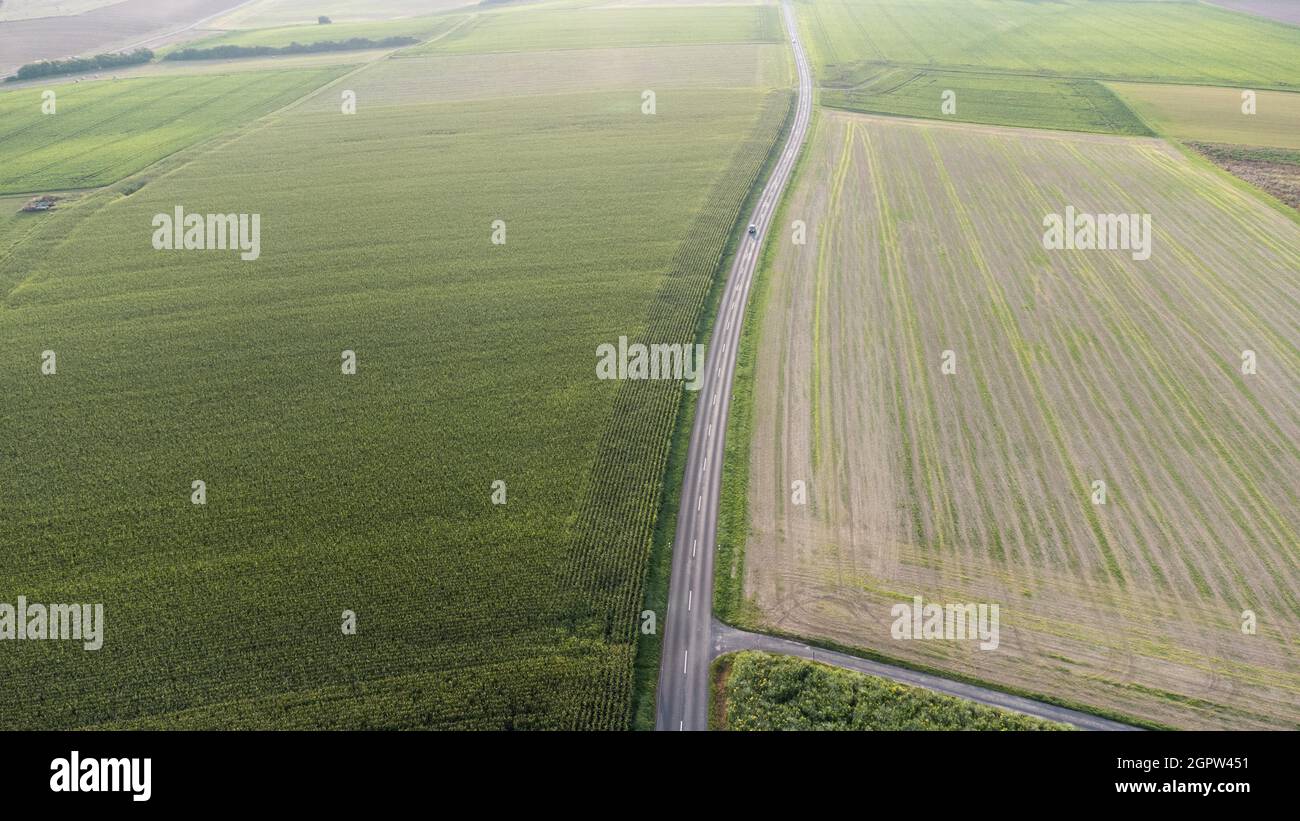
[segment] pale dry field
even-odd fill
[[[595,2],[581,4],[591,8],[660,7],[671,8],[689,6],[773,5],[773,0],[595,0]]]
[[[800,218],[810,227],[806,246],[782,241],[767,274],[771,289],[758,338],[744,587],[756,625],[839,643],[1182,727],[1300,727],[1300,494],[1300,226],[1156,140],[940,124],[823,111],[781,230]],[[940,603],[987,602],[1001,606],[1001,647],[980,652],[972,642],[894,640],[890,607],[915,595]],[[1088,213],[1151,213],[1155,250],[1146,262],[1121,251],[1044,251],[1042,219],[1069,206]],[[1239,621],[1246,608],[1258,614],[1258,635],[1243,635]],[[1241,351],[1257,351],[1258,374],[1240,375]],[[790,503],[794,480],[808,482],[808,505]],[[1091,504],[1091,482],[1107,482],[1106,505]],[[956,352],[957,374],[939,372],[944,350]]]
[[[215,25],[222,28],[247,29],[299,24],[315,24],[319,15],[327,15],[335,22],[385,20],[433,14],[459,7],[476,5],[476,0],[259,0],[235,10],[217,20]]]
[[[110,82],[140,77],[227,74],[294,68],[307,68],[333,65],[358,66],[384,58],[391,49],[363,50],[313,53],[278,57],[230,59],[226,60],[160,61],[120,68],[110,73],[102,71],[77,74],[59,75],[22,82],[8,83],[0,87],[0,92],[33,87],[57,86],[72,82]]]
[[[656,90],[656,108],[672,105],[670,89],[733,87],[777,88],[788,85],[789,65],[784,47],[774,44],[724,44],[710,45],[668,46],[403,57],[383,61],[348,81],[347,87],[356,92],[358,105],[381,106],[525,96],[624,90],[639,101],[644,90]],[[337,95],[322,95],[309,103],[306,111],[338,107]]]
[[[1300,149],[1300,93],[1259,90],[1255,91],[1255,114],[1242,113],[1242,89],[1217,87],[1126,83],[1109,83],[1110,87],[1157,132],[1181,139],[1258,146]]]

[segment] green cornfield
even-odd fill
[[[0,544],[5,552],[0,601],[103,602],[107,626],[104,649],[92,653],[57,642],[15,642],[0,649],[0,677],[42,697],[0,702],[0,728],[625,728],[629,722],[636,625],[669,443],[682,393],[682,384],[598,381],[595,348],[619,338],[690,343],[742,202],[784,123],[793,94],[786,88],[656,84],[658,114],[643,114],[640,76],[627,91],[515,95],[491,89],[475,100],[371,94],[366,75],[394,62],[379,60],[314,99],[177,150],[135,177],[66,199],[51,213],[0,220]],[[187,213],[260,214],[261,257],[244,262],[235,251],[154,251],[151,221],[180,205]],[[259,84],[254,72],[121,82],[102,103],[103,120],[151,110],[146,94]],[[125,150],[110,174],[70,159],[40,183],[106,181],[143,166],[157,155]],[[339,113],[342,89],[360,88],[355,116]],[[57,352],[57,374],[41,374],[41,353]],[[116,142],[100,133],[96,155],[112,157]],[[193,481],[206,482],[206,505],[191,502]],[[343,351],[356,352],[356,374],[341,372]],[[356,635],[340,630],[344,610],[356,614]],[[506,504],[493,504],[495,483],[505,482]],[[506,242],[491,241],[500,220]]]

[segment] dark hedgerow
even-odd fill
[[[33,79],[48,76],[102,70],[150,62],[154,56],[154,52],[146,47],[129,52],[105,53],[86,58],[78,57],[60,60],[40,61],[21,66],[13,76],[6,78],[7,82]]]
[[[350,50],[403,47],[420,42],[418,38],[407,36],[394,36],[378,40],[356,37],[341,41],[323,41],[304,44],[295,42],[283,47],[263,46],[221,45],[208,48],[186,48],[166,54],[165,60],[192,60],[229,59]]]

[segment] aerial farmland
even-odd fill
[[[0,698],[0,731],[236,730],[701,730],[1300,730],[1300,27],[1273,3],[967,0],[151,0],[0,3],[0,558],[0,679],[38,697]]]
[[[1300,225],[1284,193],[1238,162],[1235,179],[1202,158],[1207,143],[1225,158],[1286,167],[1294,148],[1299,29],[1196,4],[800,3],[821,71],[824,109],[784,212],[787,240],[771,249],[744,346],[724,499],[716,595],[724,619],[751,630],[811,638],[1064,701],[1159,726],[1229,729],[1300,727],[1300,663],[1294,651],[1300,584],[1300,497],[1296,495]],[[901,641],[893,608],[913,601],[998,603],[1003,631],[996,651],[957,641]],[[1051,243],[1053,221],[1076,215],[1127,215],[1122,246]],[[1107,20],[1150,23],[1140,52],[1109,27],[1105,42],[1091,40]],[[963,16],[969,38],[926,37],[937,14]],[[1236,31],[1253,45],[1249,52],[1231,47]]]
[[[114,639],[95,655],[39,645],[1,656],[4,673],[60,694],[37,706],[4,701],[0,721],[6,728],[125,727],[618,728],[628,726],[637,618],[680,386],[598,382],[589,352],[620,335],[690,341],[738,210],[783,125],[790,102],[787,58],[773,40],[775,9],[757,6],[699,13],[699,25],[667,26],[635,39],[613,37],[599,49],[550,51],[550,27],[495,58],[487,38],[350,65],[199,72],[47,85],[58,94],[58,114],[42,115],[39,89],[3,92],[5,192],[63,191],[53,213],[3,230],[5,428],[24,431],[3,459],[4,596],[107,599]],[[153,219],[181,205],[190,212],[260,214],[260,253],[156,251]],[[611,32],[653,13],[610,10]],[[566,71],[587,72],[601,60],[600,82],[575,87]],[[58,372],[45,378],[34,355],[55,351]],[[649,46],[679,56],[677,65],[646,59]],[[660,11],[667,21],[695,19],[689,8]],[[356,614],[356,635],[340,632],[343,611]],[[643,114],[643,90],[655,90],[657,111]],[[547,23],[550,11],[503,10]],[[243,611],[246,630],[222,627]]]
[[[777,256],[757,354],[756,382],[785,389],[756,392],[745,583],[765,625],[915,654],[918,661],[956,663],[987,676],[1174,721],[1295,721],[1296,674],[1285,637],[1295,628],[1297,498],[1293,484],[1275,480],[1300,469],[1290,317],[1297,307],[1298,226],[1160,143],[1048,132],[1021,132],[836,113],[825,117],[807,162],[831,184],[801,191],[789,209],[819,227],[815,240]],[[985,654],[942,643],[904,644],[890,638],[888,610],[910,588],[931,599],[1002,602],[1003,647]],[[1064,201],[1083,209],[1149,210],[1158,226],[1152,258],[1043,251],[1041,219]],[[1241,641],[1238,601],[1278,621],[1278,629]],[[1277,369],[1251,381],[1239,372],[1241,349],[1253,349]],[[791,504],[788,486],[801,478],[813,489],[808,505]],[[1190,711],[1165,691],[1197,698],[1206,707]],[[1095,480],[1109,489],[1104,506],[1092,502]],[[1238,236],[1227,258],[1218,238]],[[956,371],[943,372],[945,351],[951,352]],[[962,238],[959,253],[939,237]]]

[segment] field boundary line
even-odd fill
[[[58,231],[60,237],[50,248],[55,252],[73,239],[73,230],[64,230],[73,216],[79,218],[77,225],[101,209],[110,207],[126,195],[122,192],[131,182],[143,179],[147,182],[165,179],[182,170],[211,151],[232,143],[269,125],[272,119],[304,99],[300,98],[248,122],[179,148],[132,173],[99,187],[83,189],[85,196],[70,203],[65,210],[60,211],[42,227]],[[9,300],[25,286],[39,280],[41,270],[34,270],[5,291],[0,306],[10,308]],[[371,65],[367,63],[342,76],[334,78],[305,95],[311,96],[345,77]],[[21,243],[15,243],[0,258],[1,267],[21,248]],[[331,67],[326,66],[318,69],[301,69],[305,71],[322,71]],[[30,239],[33,232],[29,232],[23,241]],[[3,196],[18,196],[6,192]]]
[[[1152,129],[1152,134],[1144,135],[1096,131],[1083,131],[1058,128],[1003,124],[947,119],[855,109],[833,103],[818,103],[822,108],[842,114],[868,118],[907,122],[914,126],[939,126],[951,128],[984,129],[996,129],[1015,132],[1022,136],[1049,139],[1054,135],[1064,138],[1099,140],[1145,141],[1162,145],[1167,143],[1166,139]]]
[[[427,53],[415,53],[401,56],[396,59],[414,59],[432,57],[471,56],[483,56],[517,54],[540,54],[598,50],[651,49],[694,47],[744,46],[781,45],[783,40],[733,40],[731,41],[711,41],[684,43],[649,43],[607,46],[581,46],[535,49],[511,49],[480,51],[435,51]],[[403,47],[413,49],[426,43]]]
[[[881,66],[892,68],[907,69],[931,73],[956,73],[982,75],[1028,77],[1039,79],[1074,80],[1090,80],[1100,82],[1124,82],[1154,85],[1169,85],[1234,89],[1248,86],[1252,89],[1294,93],[1300,93],[1300,85],[1284,85],[1260,83],[1248,83],[1223,79],[1211,81],[1199,81],[1149,77],[1092,75],[1071,73],[1067,74],[1042,71],[1030,71],[957,65],[940,65],[902,61],[872,60],[852,62],[847,65]],[[820,85],[827,90],[851,90],[862,84],[851,85]]]
[[[278,116],[287,113],[347,79],[374,67],[402,50],[416,46],[402,46],[374,54],[367,60],[281,107],[247,124],[237,132],[226,132],[235,139],[242,138],[245,134],[257,132],[269,125],[269,121]],[[415,45],[422,45],[436,41],[450,34],[464,25],[477,15],[471,13],[446,30],[437,34],[428,40]]]
[[[68,189],[86,193],[86,197],[79,206],[110,207],[117,199],[98,203],[99,197],[130,181],[143,178],[149,181],[165,179],[182,170],[211,152],[237,142],[247,136],[261,131],[282,115],[351,76],[372,67],[399,49],[394,49],[374,56],[367,61],[330,79],[299,97],[248,122],[177,149],[134,172],[104,185],[85,189]],[[312,71],[327,70],[334,67],[326,65],[318,68],[303,68],[268,69],[274,71]]]
[[[259,132],[283,115],[345,80],[382,62],[407,46],[376,53],[360,65],[346,64],[352,66],[350,70],[343,72],[297,98],[248,122],[179,149],[159,159],[134,173],[95,189],[88,189],[95,193],[109,189],[126,181],[161,170],[156,179],[164,179],[185,168],[211,151],[236,142],[249,135]],[[432,38],[429,42],[451,33],[477,15],[469,15],[450,28]],[[268,70],[296,71],[326,70],[332,67],[325,65],[317,68],[300,67]],[[163,170],[160,166],[174,159],[176,164]]]

